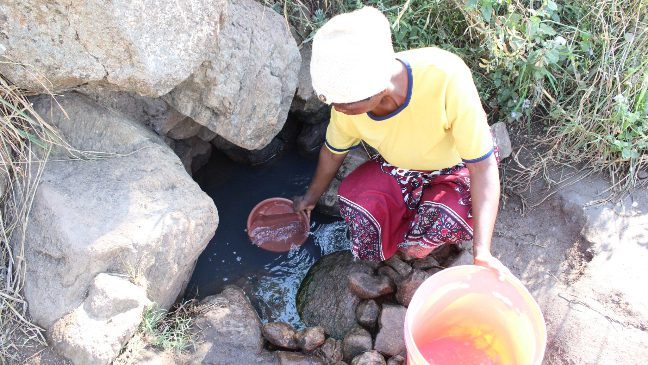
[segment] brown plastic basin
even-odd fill
[[[298,246],[304,243],[308,236],[310,228],[310,223],[308,217],[302,213],[294,213],[292,200],[283,198],[272,198],[261,201],[253,208],[248,217],[247,224],[247,233],[252,243],[263,249],[274,252],[288,252],[292,246]]]

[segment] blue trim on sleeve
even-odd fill
[[[341,153],[343,152],[347,152],[354,149],[359,147],[360,146],[359,142],[358,144],[345,149],[341,149],[333,147],[326,139],[324,142],[327,147],[333,151]]]
[[[411,98],[413,85],[413,75],[411,66],[406,60],[402,60],[397,58],[397,60],[404,64],[407,69],[408,77],[408,86],[407,95],[404,103],[398,108],[389,114],[384,116],[377,116],[370,112],[366,112],[367,116],[373,120],[378,121],[382,121],[391,118],[399,113],[408,106]]]
[[[492,149],[484,155],[478,158],[469,160],[463,159],[461,160],[465,163],[474,163],[479,162],[486,159],[487,158],[494,152],[494,148],[490,148]]]

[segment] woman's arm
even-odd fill
[[[314,176],[308,189],[305,195],[296,197],[292,200],[295,212],[303,212],[310,216],[310,211],[314,208],[320,197],[328,187],[342,164],[347,154],[336,154],[330,151],[326,146],[322,146],[319,156],[318,164]]]
[[[473,244],[474,264],[487,267],[497,270],[500,276],[508,270],[499,260],[491,255],[490,247],[499,205],[500,189],[499,173],[497,163],[493,153],[487,158],[478,162],[466,164],[470,174],[471,186],[472,210],[474,219],[473,240]]]

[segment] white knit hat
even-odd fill
[[[328,104],[333,103],[347,103],[359,101],[378,94],[388,86],[391,76],[391,67],[395,57],[391,40],[391,31],[389,23],[385,16],[375,8],[365,7],[359,10],[333,17],[321,28],[317,32],[313,41],[310,69],[313,87],[320,100]]]

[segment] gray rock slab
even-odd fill
[[[205,126],[230,142],[249,150],[255,150],[265,147],[281,129],[285,122],[296,87],[301,58],[296,44],[283,17],[271,9],[251,0],[229,0],[228,5],[228,18],[214,43],[218,45],[218,51],[209,59],[190,77],[163,98],[182,114],[189,116],[198,123]]]
[[[105,157],[85,160],[66,160],[70,154],[60,149],[53,152],[54,159],[47,164],[42,174],[39,187],[34,198],[29,223],[25,231],[24,246],[27,264],[25,290],[32,320],[48,329],[55,321],[75,308],[84,300],[89,287],[97,274],[107,272],[126,275],[132,281],[145,288],[148,298],[166,309],[172,304],[188,282],[198,257],[215,232],[218,216],[213,202],[186,173],[177,156],[151,131],[140,124],[97,105],[88,98],[76,93],[69,93],[57,98],[65,113],[48,97],[33,99],[34,107],[42,117],[56,127],[71,146],[81,151],[102,151]]]
[[[193,74],[214,52],[218,44],[215,40],[224,21],[226,5],[224,0],[193,0],[163,4],[154,0],[131,1],[121,0],[106,2],[82,2],[27,0],[3,3],[0,7],[0,33],[4,35],[0,40],[3,55],[13,62],[3,62],[0,66],[0,73],[22,88],[44,93],[44,85],[52,92],[67,90],[81,85],[92,86],[109,86],[115,89],[154,97],[165,94]]]
[[[90,287],[88,295],[81,305],[71,312],[55,322],[49,332],[49,338],[51,343],[58,352],[77,364],[108,364],[118,355],[121,349],[133,335],[141,322],[144,308],[151,303],[146,296],[144,289],[133,284],[126,279],[122,277],[101,273],[96,276]]]

